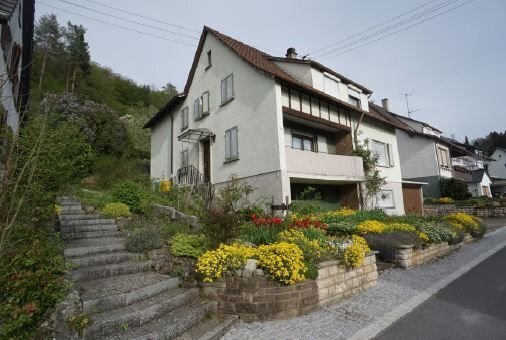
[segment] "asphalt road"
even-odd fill
[[[382,332],[376,339],[425,339],[435,340],[442,339],[448,340],[453,339],[484,339],[488,340],[499,339],[506,340],[506,247],[498,252],[449,285],[429,300],[419,306],[413,311]]]

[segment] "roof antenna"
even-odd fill
[[[413,94],[412,92],[410,93],[404,93],[401,95],[405,97],[407,112],[408,118],[411,118],[411,114],[415,112],[420,111],[420,109],[415,109],[411,110],[409,106],[409,102],[408,97],[409,96]]]

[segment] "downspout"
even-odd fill
[[[363,109],[362,112],[353,133],[354,133],[353,139],[355,144],[355,148],[358,144],[358,130],[361,123],[365,114],[365,112]],[[359,198],[359,209],[363,209],[365,205],[364,198],[363,189],[363,185],[362,187],[361,183],[357,183]],[[371,94],[368,94],[367,97],[369,101]]]
[[[173,124],[174,120],[173,118],[173,114],[171,114],[171,144],[170,157],[171,161],[170,178],[171,182],[173,179],[173,151],[174,145]]]

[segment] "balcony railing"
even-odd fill
[[[467,182],[472,180],[472,175],[470,171],[461,170],[456,168],[452,170],[452,177],[457,179],[462,180]]]
[[[291,177],[295,177],[311,179],[353,181],[360,181],[364,179],[363,163],[361,157],[319,153],[294,149],[290,147],[286,147],[286,156],[287,170]]]

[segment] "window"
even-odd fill
[[[209,96],[209,92],[207,91],[205,92],[204,92],[201,98],[202,106],[202,115],[208,115],[210,111]]]
[[[197,98],[194,102],[193,111],[194,116],[194,120],[196,121],[202,118],[202,107],[201,98]]]
[[[378,165],[380,166],[389,167],[387,166],[393,167],[394,165],[393,149],[391,144],[387,144],[382,142],[376,141],[375,142],[374,140],[370,142],[370,149],[378,158]]]
[[[449,168],[450,166],[449,155],[449,151],[446,149],[439,147],[437,149],[437,155],[439,163],[440,166],[443,167]]]
[[[4,59],[7,60],[8,55],[10,51],[13,40],[10,28],[8,24],[2,24],[1,45],[4,55]]]
[[[394,199],[393,190],[381,190],[377,198],[377,204],[379,208],[387,209],[391,209],[395,208],[395,204]]]
[[[358,98],[351,95],[349,95],[349,99],[348,100],[349,104],[350,104],[359,108],[360,108],[360,99],[358,99]]]
[[[188,150],[183,150],[181,153],[181,167],[187,167],[189,164],[189,155]]]
[[[207,58],[208,64],[206,68],[206,70],[210,68],[212,65],[212,53],[210,49],[207,53]]]
[[[232,74],[227,77],[221,81],[221,103],[224,104],[228,102],[234,98],[233,74]]]
[[[184,130],[188,128],[189,118],[189,109],[190,108],[186,107],[181,111],[181,130]]]
[[[239,128],[235,127],[225,131],[225,160],[228,161],[234,160],[238,159],[239,155],[238,148],[238,129]]]
[[[292,137],[292,148],[307,151],[314,151],[314,142],[313,138],[306,136],[293,134]]]

